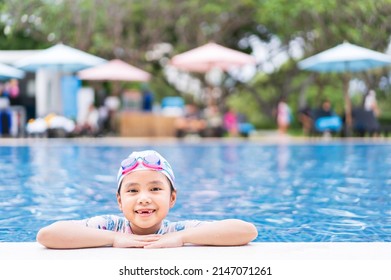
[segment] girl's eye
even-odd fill
[[[159,191],[162,189],[159,187],[155,187],[150,190],[152,191]]]
[[[135,189],[130,189],[126,192],[135,193],[137,193],[139,191]]]

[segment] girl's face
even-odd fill
[[[171,191],[171,187],[169,181],[165,175],[159,172],[151,170],[141,170],[130,173],[124,177],[119,194],[117,194],[117,199],[120,210],[122,211],[126,219],[130,221],[133,233],[141,235],[156,233],[160,228],[162,220],[167,216],[169,209],[174,206],[176,199],[176,191]]]

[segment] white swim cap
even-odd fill
[[[153,150],[143,150],[145,151],[133,152],[126,158],[122,161],[118,172],[117,179],[117,190],[119,190],[123,179],[126,175],[132,172],[142,170],[152,170],[160,172],[164,174],[170,181],[173,188],[176,189],[175,184],[175,178],[174,173],[170,165],[164,157],[163,157],[157,152]]]

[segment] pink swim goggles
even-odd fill
[[[152,150],[146,150],[148,151],[135,152],[131,153],[128,157],[121,162],[121,166],[118,175],[118,188],[120,187],[123,177],[127,174],[133,171],[140,170],[153,170],[161,172],[169,179],[173,187],[175,188],[174,182],[175,180],[174,174],[172,169],[168,162],[158,153]]]

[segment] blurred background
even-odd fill
[[[140,1],[124,0],[30,0],[26,1],[4,0],[0,2],[0,62],[12,65],[37,51],[47,49],[60,43],[108,61],[119,59],[150,74],[150,79],[144,81],[68,80],[69,88],[75,85],[92,96],[93,103],[99,110],[109,96],[118,97],[117,101],[113,99],[110,106],[115,110],[129,111],[140,110],[160,112],[164,109],[164,97],[180,97],[183,101],[182,107],[194,103],[200,110],[205,110],[213,99],[224,113],[231,108],[256,130],[276,129],[276,110],[278,102],[284,97],[292,112],[293,119],[289,129],[292,135],[303,133],[298,112],[307,106],[314,108],[319,107],[322,100],[330,100],[335,112],[342,116],[344,112],[344,99],[342,78],[340,74],[307,72],[297,68],[298,61],[345,42],[354,44],[386,54],[390,54],[391,15],[391,0],[366,1],[330,0],[319,1],[313,0],[242,0],[209,1],[203,0]],[[184,71],[172,66],[170,61],[176,55],[211,42],[250,55],[254,58],[255,63],[222,71],[216,68],[205,73]],[[384,67],[371,71],[355,73],[349,79],[349,93],[353,106],[359,106],[371,88],[376,91],[381,114],[379,118],[380,123],[391,123],[391,109],[390,68]],[[35,72],[25,70],[27,75],[18,81],[18,92],[10,103],[26,109],[26,120],[47,116],[51,113],[64,115],[70,119],[77,119],[75,113],[54,110],[37,113]],[[132,137],[124,131],[120,116],[118,120],[106,128],[113,133]],[[149,91],[150,108],[144,108],[146,96]],[[77,71],[68,71],[77,78]],[[3,86],[10,81],[4,79]]]

